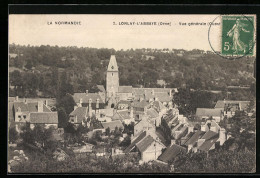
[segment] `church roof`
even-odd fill
[[[118,88],[118,92],[121,93],[132,93],[132,86],[119,86]]]
[[[111,72],[116,71],[114,72],[118,71],[118,66],[116,60],[115,55],[111,55],[108,67],[107,71],[113,71]]]

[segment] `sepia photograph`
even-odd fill
[[[95,14],[9,14],[8,25],[8,146],[7,164],[9,174],[88,173],[162,173],[166,174],[185,173],[256,173],[256,27],[257,15],[253,14]]]

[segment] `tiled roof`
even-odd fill
[[[133,88],[133,93],[138,94],[144,94],[145,92],[148,93],[152,93],[153,90],[155,93],[169,93],[172,88]]]
[[[206,132],[201,139],[203,139],[208,140],[213,138],[218,137],[218,133],[214,132],[209,130],[209,131]]]
[[[87,93],[89,94],[83,93],[74,93],[73,98],[75,102],[75,103],[79,103],[80,99],[82,99],[82,103],[89,103],[89,99],[93,100],[92,101],[92,103],[96,103],[97,99],[99,99],[99,103],[104,103],[104,102],[100,96],[99,94],[95,93]]]
[[[161,102],[168,102],[172,100],[172,96],[171,98],[168,93],[164,92],[157,92],[159,93],[154,93],[154,95],[153,95],[150,93],[146,93],[145,95],[145,99],[148,100],[156,98],[159,98],[157,99]]]
[[[153,101],[152,103],[153,107],[157,109],[159,111],[165,108],[167,108],[159,101]]]
[[[128,110],[121,111],[119,110],[117,111],[118,113],[122,118],[123,119],[131,119],[130,115],[128,114],[130,114]]]
[[[214,144],[215,144],[218,139],[218,137],[214,137],[212,138],[208,140],[207,140],[204,142],[203,143],[200,147],[197,148],[200,150],[205,151],[209,151],[209,150],[213,145]]]
[[[118,93],[132,93],[132,86],[119,86],[118,89]]]
[[[38,103],[36,102],[32,103],[28,103],[26,104],[23,102],[14,102],[14,108],[16,112],[19,106],[20,107],[22,112],[38,112]],[[43,112],[51,112],[50,108],[49,110],[48,108],[44,103],[43,106]]]
[[[149,108],[148,110],[147,108],[147,115],[152,118],[155,118],[159,116],[158,112],[154,109],[153,108]]]
[[[207,117],[214,116],[221,116],[222,110],[224,109],[218,108],[197,108],[196,112],[196,116],[209,116]]]
[[[195,134],[195,132],[191,132],[189,133],[184,137],[183,137],[181,141],[181,145],[185,145],[188,140]]]
[[[246,107],[248,103],[249,105],[250,101],[242,101],[228,100],[223,101],[225,100],[218,100],[215,106],[215,108],[224,108],[226,102],[226,104],[237,104],[241,103],[241,108],[242,110],[246,108]]]
[[[100,91],[105,93],[106,91],[103,85],[97,85],[97,87]]]
[[[58,116],[57,112],[33,112],[31,113],[30,114],[30,123],[35,124],[58,124]]]
[[[144,107],[149,105],[149,102],[148,102],[144,100],[140,101],[142,102],[136,101],[135,100],[132,104],[133,107],[144,108]]]
[[[177,156],[182,153],[186,153],[187,151],[184,147],[174,144],[172,145],[165,150],[158,158],[158,160],[162,161],[166,163],[169,163],[167,162],[173,159]]]
[[[112,117],[114,114],[114,108],[109,108],[105,109],[99,109],[100,113],[107,116],[108,117]]]
[[[124,127],[121,121],[120,120],[116,120],[116,121],[107,122],[103,122],[101,123],[104,129],[107,129],[109,126],[110,130],[115,130],[116,127],[120,128],[124,128]]]
[[[135,146],[135,144],[142,140],[146,135],[146,131],[143,132],[134,140],[132,142],[124,151],[124,153],[129,153]]]
[[[197,130],[199,131],[195,132],[195,134],[193,134],[191,138],[188,140],[187,141],[185,144],[187,146],[191,144],[192,145],[194,145],[198,140],[200,138],[206,133],[202,131]]]
[[[140,152],[144,152],[154,141],[153,137],[149,135],[146,137],[138,143],[137,142],[136,146]]]
[[[77,119],[76,123],[81,123],[84,119],[86,115],[87,117],[88,111],[87,112],[88,108],[89,107],[79,107],[77,108],[69,114],[71,115],[69,116],[73,116],[76,117],[77,115]]]

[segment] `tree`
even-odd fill
[[[61,108],[58,108],[58,123],[59,127],[64,128],[66,127],[68,123],[68,119],[69,119],[64,108],[63,107],[59,107]]]
[[[15,143],[18,138],[18,133],[15,128],[16,127],[11,127],[9,130],[9,142],[14,143]]]
[[[106,128],[105,133],[106,131],[106,135],[110,135],[110,128],[108,128],[110,127]]]

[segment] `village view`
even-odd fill
[[[212,52],[195,49],[190,51],[179,49],[135,49],[123,50],[49,46],[23,46],[15,44],[10,44],[9,52],[8,145],[8,173],[15,173],[244,173],[255,172],[255,150],[256,115],[255,62],[255,57],[246,57],[236,60],[228,60],[216,55]]]

